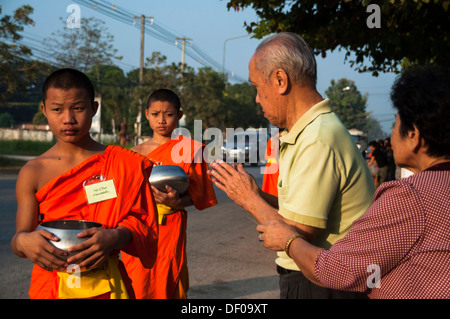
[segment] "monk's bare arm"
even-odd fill
[[[21,170],[18,176],[16,184],[17,214],[16,212],[16,232],[11,241],[11,249],[17,256],[29,259],[43,268],[48,270],[55,269],[65,269],[66,263],[55,255],[64,256],[65,252],[56,248],[47,241],[50,240],[58,240],[54,235],[44,230],[35,231],[38,223],[38,205],[35,194],[37,189],[37,174],[38,166],[33,163],[27,163]]]

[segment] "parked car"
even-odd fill
[[[223,149],[223,160],[230,163],[249,163],[253,165],[257,165],[265,157],[259,153],[264,154],[265,150],[265,146],[268,139],[267,134],[261,134],[257,131],[248,131],[243,132],[235,132],[231,139],[227,136],[228,139],[225,141]],[[264,145],[264,149],[260,151],[260,145]]]

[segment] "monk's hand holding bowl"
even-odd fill
[[[113,250],[123,248],[131,241],[132,237],[131,233],[125,226],[120,226],[114,229],[108,229],[101,227],[95,227],[84,230],[77,235],[81,238],[90,237],[89,239],[68,249],[69,253],[76,253],[67,259],[68,264],[76,264],[81,268],[91,269],[98,266],[109,257]]]

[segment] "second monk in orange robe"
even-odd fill
[[[185,171],[189,178],[189,188],[185,194],[179,194],[173,189],[167,187],[167,192],[162,192],[153,187],[153,192],[160,216],[158,247],[158,253],[156,263],[152,269],[144,269],[137,258],[123,255],[124,264],[132,280],[136,298],[173,299],[187,298],[186,294],[189,287],[186,253],[186,237],[187,211],[183,208],[191,205],[200,210],[216,205],[217,201],[212,183],[207,173],[208,165],[203,156],[204,145],[187,137],[180,136],[171,140],[172,132],[176,127],[182,115],[179,98],[176,94],[169,90],[162,89],[154,92],[149,98],[145,113],[153,132],[152,139],[133,148],[137,152],[148,157],[156,165],[178,165]],[[164,204],[165,209],[159,204]]]

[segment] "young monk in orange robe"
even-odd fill
[[[131,284],[118,255],[121,250],[138,257],[145,267],[151,267],[156,259],[157,247],[157,220],[156,209],[148,180],[152,165],[145,157],[117,146],[105,146],[94,141],[89,134],[92,118],[98,107],[91,82],[83,73],[70,69],[61,69],[49,76],[44,85],[42,109],[57,140],[53,147],[37,158],[28,162],[20,171],[16,184],[17,202],[16,233],[11,242],[12,249],[18,256],[28,258],[34,263],[29,294],[31,298],[129,298],[134,296]],[[101,223],[102,227],[80,231],[79,237],[89,237],[86,241],[68,249],[76,255],[67,258],[68,253],[51,245],[48,240],[58,241],[54,235],[44,230],[34,230],[43,221],[62,220],[86,220]],[[98,201],[88,199],[90,192],[86,185],[103,186],[111,195]],[[67,272],[69,265],[78,265],[80,287],[68,285],[72,274]]]
[[[189,178],[189,187],[186,194],[179,194],[167,185],[166,192],[162,192],[152,186],[160,217],[158,251],[157,261],[152,269],[144,269],[136,258],[123,256],[124,263],[132,281],[137,298],[174,299],[180,299],[185,298],[189,286],[186,253],[186,238],[187,212],[183,208],[192,205],[201,210],[217,204],[214,189],[210,178],[207,174],[208,166],[203,156],[204,145],[189,138],[180,136],[171,140],[171,133],[176,127],[182,115],[178,96],[171,91],[162,89],[154,92],[149,98],[145,113],[154,134],[152,139],[133,148],[137,152],[146,156],[156,165],[177,165],[183,168]]]

